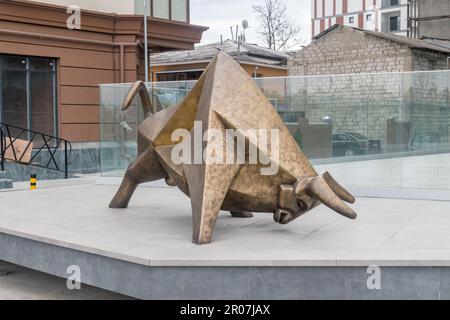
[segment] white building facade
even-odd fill
[[[333,25],[338,24],[362,29],[385,32],[389,32],[402,35],[408,36],[408,0],[312,0],[312,35],[313,37],[326,30]]]

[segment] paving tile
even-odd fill
[[[116,191],[117,186],[100,186],[86,181],[82,184],[66,186],[57,185],[32,192],[26,191],[0,192],[0,232],[17,235],[61,246],[148,265],[161,266],[203,265],[276,266],[363,266],[373,263],[388,265],[409,266],[431,265],[442,266],[450,265],[450,202],[359,198],[354,207],[359,215],[356,221],[345,219],[323,205],[304,216],[285,226],[275,223],[271,214],[256,214],[252,219],[234,219],[226,212],[221,213],[216,225],[213,244],[199,247],[191,243],[192,219],[189,199],[176,189],[140,187],[132,199],[128,209],[118,210],[108,208],[109,202]]]

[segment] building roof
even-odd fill
[[[367,30],[346,26],[336,24],[324,31],[314,37],[313,40],[317,40],[321,38],[327,34],[338,28],[345,28],[355,30],[367,34],[388,40],[403,44],[408,46],[412,48],[420,49],[424,49],[442,52],[450,53],[450,41],[439,40],[433,39],[420,39],[412,38],[395,34],[376,31]]]
[[[268,49],[254,44],[242,43],[238,44],[237,42],[231,40],[227,40],[222,43],[219,42],[200,46],[198,46],[193,50],[173,51],[155,54],[151,56],[153,66],[199,63],[208,62],[214,58],[219,51],[224,51],[234,58],[238,62],[276,67],[286,67],[286,62],[289,55],[284,53]]]

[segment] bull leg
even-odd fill
[[[127,172],[124,178],[118,191],[111,202],[109,206],[110,208],[121,209],[127,208],[132,196],[138,185],[138,183],[133,179],[131,175]]]
[[[127,208],[131,198],[138,185],[147,182],[156,181],[165,178],[166,175],[157,158],[155,152],[151,149],[143,152],[127,169],[125,176],[119,189],[115,196],[111,202],[109,207],[118,209]]]
[[[207,210],[199,208],[199,210],[193,209],[193,216],[194,219],[193,224],[193,243],[200,245],[208,244],[211,243],[214,229],[215,223],[219,214],[219,211]]]
[[[237,211],[231,211],[231,216],[234,218],[252,218],[254,217],[253,213],[249,212]]]

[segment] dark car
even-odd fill
[[[350,133],[344,132],[342,133],[336,133],[332,135],[332,153],[333,157],[348,157],[362,155],[381,153],[381,141],[379,140],[369,139],[363,135],[358,133]]]
[[[411,140],[410,145],[410,151],[415,151],[433,149],[439,148],[438,147],[441,142],[441,138],[439,134],[437,133],[432,132],[429,132],[425,133],[421,133],[415,134]]]

